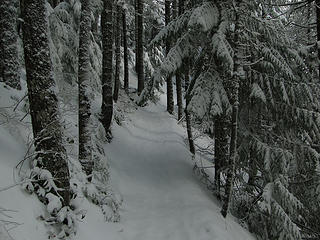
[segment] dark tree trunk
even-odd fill
[[[139,46],[138,41],[139,41],[138,36],[138,27],[139,29],[138,24],[138,1],[140,0],[134,0],[135,12],[135,36],[134,34],[135,38],[135,70],[138,75],[138,66],[139,62],[138,57],[139,59],[138,50],[138,44]]]
[[[219,199],[220,199],[220,190],[221,184],[220,180],[221,172],[221,168],[227,165],[229,157],[229,142],[228,144],[229,136],[229,121],[228,116],[224,115],[223,115],[216,118],[214,123],[215,131],[215,156],[214,160],[215,164],[215,184],[216,194]]]
[[[192,89],[188,89],[190,90],[186,93],[186,101],[185,114],[187,129],[188,141],[189,145],[189,149],[192,154],[195,154],[195,147],[193,139],[192,129],[191,122],[191,116],[187,108],[188,108],[189,103],[191,99],[190,98],[190,94]],[[186,68],[185,70],[185,74],[186,76],[189,72],[189,68]]]
[[[109,132],[111,124],[113,112],[113,100],[112,73],[113,48],[112,50],[113,40],[113,20],[112,16],[113,8],[113,0],[103,0],[104,7],[101,18],[102,40],[103,49],[102,54],[103,54],[102,65],[102,107],[101,114],[102,112],[101,121],[105,128],[106,132]]]
[[[180,120],[182,118],[183,112],[182,92],[182,81],[180,71],[179,69],[177,72],[176,70],[176,93],[177,97],[178,115],[178,120]],[[174,18],[178,17],[178,13],[180,13],[180,7],[178,10],[177,1],[178,0],[173,0],[173,18]],[[179,3],[179,8],[180,6],[180,1]]]
[[[170,76],[168,76],[166,80],[167,84],[167,111],[171,114],[173,114],[174,108],[173,89],[172,77]],[[170,21],[170,2],[169,0],[165,0],[165,25],[168,25]],[[165,42],[166,48],[166,54],[168,54],[170,49],[170,41],[168,37]]]
[[[185,91],[186,92],[188,91],[190,79],[189,78],[190,73],[189,72],[189,59],[187,58],[182,61],[184,61],[185,69],[186,69],[184,77]]]
[[[194,144],[192,131],[191,124],[191,117],[189,112],[186,106],[185,111],[186,120],[187,128],[187,132],[189,145],[189,149],[192,154],[195,154],[195,148]]]
[[[138,46],[137,50],[138,54],[138,64],[137,68],[138,72],[138,94],[140,95],[144,88],[144,73],[143,48],[143,0],[136,0],[138,1],[137,5],[138,9],[138,15],[137,19],[138,23],[138,27],[137,31],[138,35]]]
[[[317,42],[319,42],[320,40],[320,0],[316,0],[316,15],[317,31]],[[319,46],[317,46],[318,52],[319,65],[318,67],[319,77],[320,75],[320,53]]]
[[[115,37],[115,41],[116,53],[115,51],[116,57],[116,67],[115,72],[114,87],[114,91],[113,98],[115,102],[117,102],[119,93],[120,81],[120,56],[120,46],[121,36],[120,38],[121,32],[121,20],[122,10],[120,6],[118,5],[117,4],[116,11],[116,24],[115,22],[116,28]]]
[[[234,45],[235,50],[234,61],[234,67],[235,71],[233,75],[232,79],[230,79],[230,102],[232,106],[231,125],[230,151],[230,155],[227,167],[227,178],[225,190],[224,202],[222,207],[221,214],[225,217],[227,215],[232,194],[234,177],[235,167],[235,163],[237,152],[237,136],[238,120],[239,90],[239,86],[240,80],[239,75],[241,71],[240,59],[237,57],[240,52],[238,40],[239,28],[239,14],[237,11],[235,20]],[[242,1],[237,0],[238,4]]]
[[[176,91],[177,97],[178,113],[178,119],[179,121],[182,117],[183,113],[183,109],[182,94],[182,85],[181,76],[179,71],[177,71],[176,76]]]
[[[100,46],[99,31],[99,21],[100,17],[99,12],[98,10],[95,10],[93,16],[94,14],[93,22],[92,20],[91,27],[91,31],[94,37],[96,43],[97,42]]]
[[[17,28],[17,17],[16,0],[2,0],[0,3],[0,81],[5,83],[9,86],[16,89],[21,89],[20,83],[19,66],[17,50],[17,41],[18,37]]]
[[[91,137],[91,132],[92,130],[90,126],[91,108],[91,103],[88,94],[90,87],[90,81],[91,77],[90,68],[90,58],[89,54],[90,40],[91,16],[91,0],[81,0],[81,17],[80,22],[79,45],[79,56],[78,69],[79,103],[79,120],[79,160],[81,164],[83,169],[89,177],[91,175],[93,168],[92,150]]]
[[[69,172],[68,168],[66,151],[63,145],[60,118],[58,107],[58,101],[54,89],[56,88],[52,73],[47,31],[45,0],[24,0],[25,3],[23,17],[24,17],[23,36],[25,62],[30,109],[36,152],[37,153],[35,161],[37,167],[48,170],[54,177],[54,182],[59,189],[59,193],[63,199],[63,205],[69,205],[70,195]]]
[[[127,34],[126,17],[126,13],[124,9],[123,11],[123,38],[124,56],[124,88],[126,93],[129,93],[129,78],[128,61],[128,53],[127,38]]]

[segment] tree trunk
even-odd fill
[[[191,118],[190,114],[187,109],[187,106],[185,109],[186,122],[187,126],[187,133],[188,137],[189,147],[190,152],[194,155],[195,153],[195,148],[194,144],[192,131],[191,124]],[[186,104],[188,107],[188,100]]]
[[[178,115],[178,120],[180,120],[182,118],[183,112],[182,91],[182,83],[180,71],[179,69],[177,72],[176,70],[176,93],[177,97]],[[181,4],[179,0],[179,4],[178,3],[177,5],[177,0],[173,0],[173,7],[172,5],[173,11],[173,17],[174,19],[178,17],[178,13],[179,15],[181,11],[180,7],[181,8],[180,4]],[[178,5],[179,5],[179,9],[178,10]]]
[[[17,50],[17,41],[18,37],[17,28],[17,17],[16,0],[2,0],[0,3],[0,65],[0,81],[13,88],[17,89],[21,89],[20,82],[19,66]]]
[[[59,189],[59,194],[63,199],[63,205],[69,205],[70,195],[69,172],[68,168],[66,151],[62,142],[62,137],[60,117],[58,107],[58,101],[55,92],[56,88],[52,73],[47,31],[45,0],[25,0],[23,18],[24,16],[23,37],[25,62],[27,81],[29,103],[36,151],[35,166],[48,170],[54,177],[54,182]]]
[[[235,163],[237,152],[237,138],[238,112],[239,98],[238,94],[239,90],[240,74],[242,66],[241,67],[239,56],[240,52],[238,40],[239,29],[239,13],[237,12],[236,14],[234,36],[235,53],[234,56],[234,67],[235,71],[231,80],[230,81],[230,102],[232,106],[231,127],[230,150],[230,155],[227,167],[227,178],[225,191],[224,202],[222,207],[221,214],[226,217],[229,207],[230,202],[232,195],[234,177],[235,167]]]
[[[319,44],[318,44],[320,40],[320,0],[316,0],[316,16],[317,32],[317,46],[318,54],[319,64],[318,69],[319,79],[320,77],[320,53]]]
[[[216,118],[214,123],[215,131],[215,156],[214,160],[215,164],[215,184],[216,194],[219,199],[220,199],[220,190],[221,184],[220,180],[221,172],[221,168],[227,165],[229,157],[229,147],[228,149],[229,143],[228,144],[229,136],[229,123],[227,115],[223,115]]]
[[[179,121],[182,117],[183,113],[183,109],[182,94],[182,83],[181,78],[180,71],[177,71],[176,74],[176,91],[177,97],[178,113],[178,119]]]
[[[79,50],[78,73],[79,101],[79,125],[79,160],[81,164],[83,169],[89,177],[92,174],[93,166],[91,136],[92,127],[90,127],[91,107],[91,103],[89,98],[90,88],[90,81],[91,77],[90,70],[90,58],[89,54],[90,40],[91,16],[91,0],[81,0],[81,17],[80,21],[79,44]],[[88,179],[91,180],[91,177]]]
[[[191,117],[189,112],[187,108],[191,99],[191,93],[196,80],[198,76],[196,75],[200,75],[200,71],[199,74],[197,72],[195,75],[191,84],[190,83],[190,88],[186,89],[186,93],[185,97],[186,101],[185,114],[187,128],[187,132],[189,145],[189,149],[192,154],[195,154],[195,148],[193,138],[191,123]],[[189,65],[187,64],[184,69],[184,76],[189,79]]]
[[[187,92],[188,91],[190,79],[189,78],[190,73],[189,72],[189,59],[187,58],[183,60],[184,62],[185,68],[186,70],[184,74],[184,80],[185,88],[185,92]]]
[[[136,0],[138,1],[137,5],[138,9],[138,15],[137,19],[138,23],[138,27],[137,31],[138,35],[138,50],[137,48],[138,56],[138,64],[137,68],[138,72],[138,95],[140,95],[144,88],[144,73],[143,48],[143,0]]]
[[[121,36],[120,38],[121,32],[121,18],[122,10],[120,6],[118,5],[117,4],[116,11],[116,30],[115,35],[116,59],[116,67],[115,71],[114,88],[113,100],[116,102],[117,102],[119,93],[120,81],[120,46]]]
[[[139,41],[138,36],[138,27],[139,29],[138,22],[138,1],[141,1],[139,0],[134,0],[135,14],[135,70],[138,75],[138,66],[139,62],[138,57],[139,59],[138,50],[138,44],[139,46],[138,41]]]
[[[101,114],[102,112],[101,121],[107,133],[109,132],[111,124],[113,112],[113,95],[112,76],[113,70],[112,72],[113,51],[112,47],[113,43],[113,20],[112,16],[113,8],[113,0],[103,0],[104,8],[101,17],[102,41],[103,48],[102,49],[103,58],[102,61],[102,107]]]
[[[174,108],[173,89],[172,77],[170,76],[168,76],[166,80],[167,84],[167,111],[171,114],[173,114]],[[170,2],[169,0],[165,0],[165,25],[168,25],[170,21]],[[166,38],[165,44],[166,46],[166,54],[168,54],[170,49],[170,42],[169,38]]]
[[[127,34],[126,17],[126,10],[123,10],[123,16],[122,14],[123,20],[123,39],[124,57],[124,88],[126,93],[128,94],[129,92],[129,78],[128,61],[128,51],[127,38]]]
[[[93,20],[91,24],[91,31],[94,37],[95,42],[99,44],[100,47],[101,45],[100,46],[99,30],[99,23],[100,15],[98,9],[95,9],[94,13],[93,14]]]

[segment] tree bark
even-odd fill
[[[58,193],[63,197],[63,205],[69,205],[70,197],[69,171],[68,168],[66,151],[63,145],[60,118],[58,107],[58,101],[55,92],[56,88],[52,73],[47,31],[45,0],[25,0],[23,18],[24,16],[23,35],[24,51],[27,82],[29,103],[36,151],[35,166],[48,170],[54,178],[54,182],[59,189]]]
[[[138,35],[138,44],[137,48],[138,56],[138,64],[137,68],[138,72],[138,95],[140,95],[144,88],[144,72],[143,47],[143,0],[136,0],[138,1],[137,5],[138,9],[138,18],[137,16],[138,27],[137,31]]]
[[[195,153],[195,148],[194,144],[192,131],[191,124],[191,117],[189,111],[187,110],[188,102],[190,101],[187,101],[186,105],[187,105],[185,109],[186,122],[187,128],[187,133],[188,137],[189,147],[190,152],[194,155]]]
[[[135,14],[135,68],[137,75],[138,73],[138,66],[139,62],[138,57],[139,59],[138,50],[138,44],[139,46],[138,41],[139,41],[138,36],[138,27],[139,29],[138,24],[138,1],[140,0],[134,0]]]
[[[90,127],[91,107],[90,97],[89,96],[91,87],[90,86],[91,73],[90,72],[90,58],[89,54],[90,40],[91,16],[91,0],[81,0],[81,17],[80,22],[79,45],[79,51],[78,74],[79,100],[79,117],[78,121],[79,131],[79,160],[81,164],[83,169],[89,177],[92,173],[93,167],[92,151],[91,136],[92,127]],[[87,179],[91,180],[91,176]]]
[[[173,89],[172,77],[170,76],[168,76],[166,80],[167,84],[167,111],[171,114],[173,114],[174,108]],[[165,24],[166,26],[169,24],[170,20],[170,2],[169,0],[165,0]],[[166,54],[168,54],[170,50],[170,42],[169,38],[166,38],[165,44],[166,46]]]
[[[229,136],[229,125],[228,116],[224,115],[220,116],[218,116],[215,120],[214,124],[215,130],[215,156],[214,160],[215,164],[215,184],[216,194],[219,199],[221,198],[220,191],[221,184],[220,180],[221,172],[221,168],[227,165],[229,157],[229,142],[228,144]]]
[[[183,113],[183,109],[182,94],[182,83],[181,78],[180,71],[177,71],[176,74],[176,91],[177,97],[178,113],[178,119],[179,121],[182,117]]]
[[[100,44],[99,31],[99,27],[100,11],[97,9],[95,9],[93,13],[93,20],[91,24],[91,31],[94,37],[95,41],[95,42],[99,44],[99,46],[101,46]]]
[[[113,20],[112,16],[113,8],[113,0],[103,0],[104,6],[101,18],[102,40],[102,46],[103,44],[102,52],[103,56],[102,63],[102,107],[101,114],[102,112],[101,121],[107,133],[109,132],[111,124],[113,112],[113,99],[112,92],[113,94],[112,77],[112,73],[113,73],[112,69],[113,51],[112,47],[113,43]]]
[[[124,56],[124,88],[126,93],[128,94],[129,92],[129,78],[128,61],[128,51],[127,38],[127,34],[126,17],[126,10],[123,10],[123,16],[122,14],[123,20],[123,38]]]
[[[187,58],[182,61],[184,61],[184,65],[186,70],[184,73],[184,82],[185,92],[187,92],[189,87],[190,80],[189,75],[190,75],[189,70],[189,59]]]
[[[186,101],[185,114],[187,128],[187,132],[189,145],[189,149],[192,154],[195,154],[195,148],[193,138],[191,122],[191,116],[187,108],[191,99],[191,93],[193,88],[195,84],[195,80],[199,77],[197,76],[200,75],[200,71],[199,73],[196,73],[193,79],[191,80],[193,80],[190,85],[190,87],[186,88],[186,93],[185,97]],[[184,70],[184,76],[189,79],[189,75],[190,73],[189,68],[189,64],[186,64]]]
[[[237,152],[237,134],[238,120],[239,92],[240,74],[242,66],[241,67],[239,56],[240,52],[238,40],[239,40],[238,33],[239,35],[239,14],[240,13],[236,12],[235,26],[234,35],[234,47],[235,51],[234,58],[234,67],[235,71],[231,80],[230,85],[230,102],[232,106],[231,125],[230,151],[230,155],[227,167],[227,178],[225,191],[224,202],[222,207],[221,214],[226,218],[228,211],[230,202],[232,195],[234,177],[235,167],[235,163]],[[237,1],[239,5],[240,1]]]
[[[318,69],[319,79],[320,77],[320,51],[319,47],[320,35],[320,0],[317,0],[315,1],[316,5],[316,16],[317,32],[317,46],[318,54],[319,64]]]
[[[176,93],[177,97],[178,115],[178,120],[180,120],[182,118],[183,112],[182,91],[182,81],[181,77],[180,70],[177,70],[176,73]],[[173,0],[173,7],[172,5],[173,11],[173,17],[174,19],[177,18],[181,11],[180,0],[178,4],[177,3],[178,0]],[[179,5],[179,9],[178,7]]]
[[[116,24],[115,41],[116,53],[115,51],[116,57],[116,67],[115,71],[114,88],[113,100],[116,102],[117,102],[119,93],[120,81],[120,46],[121,36],[120,38],[121,32],[121,17],[122,11],[120,6],[118,5],[117,4],[116,11]]]
[[[17,28],[17,17],[16,0],[2,0],[0,3],[0,57],[0,81],[13,88],[17,89],[21,89],[20,81],[19,66],[18,56],[17,49],[17,41],[18,37]]]

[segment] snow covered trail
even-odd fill
[[[97,231],[104,225],[105,233],[98,233],[95,239],[122,240],[225,240],[249,240],[254,238],[231,218],[223,219],[220,213],[220,207],[216,205],[215,200],[201,185],[192,172],[192,159],[184,142],[185,134],[184,129],[178,125],[176,120],[166,112],[164,106],[158,105],[152,105],[145,108],[141,108],[129,115],[130,121],[125,122],[122,126],[113,126],[114,137],[112,143],[107,145],[105,149],[111,165],[111,179],[113,187],[121,194],[124,200],[121,212],[121,223],[106,224],[101,221],[101,226],[96,225]],[[84,240],[85,236],[80,228],[79,236]],[[86,221],[90,222],[90,212]]]
[[[226,220],[221,217],[219,205],[216,201],[194,175],[192,171],[193,163],[187,147],[184,141],[186,134],[184,129],[178,125],[176,120],[165,111],[165,94],[161,94],[160,99],[160,104],[151,104],[147,107],[138,109],[131,113],[126,114],[126,121],[120,126],[114,124],[112,131],[114,137],[112,143],[104,145],[111,167],[111,183],[116,192],[122,195],[124,201],[120,212],[121,218],[120,223],[109,223],[105,222],[101,209],[84,198],[80,198],[80,208],[87,210],[86,217],[79,222],[78,230],[74,240],[248,240],[255,239],[229,216]],[[45,206],[33,195],[28,194],[17,185],[18,179],[16,166],[24,157],[27,150],[26,142],[30,139],[31,128],[30,119],[26,118],[25,122],[18,121],[25,114],[21,111],[21,116],[17,116],[9,121],[0,114],[0,189],[9,186],[14,186],[0,193],[0,222],[5,220],[5,231],[0,225],[0,240],[7,239],[7,232],[15,240],[41,240],[48,239],[48,230],[40,217],[45,213]],[[70,112],[70,123],[76,125],[76,113]],[[7,93],[4,99],[10,100],[12,92],[2,89],[2,94]],[[7,108],[0,108],[4,116],[12,114]],[[77,127],[70,128],[71,134],[77,135]],[[12,106],[13,102],[2,102],[2,106]],[[28,169],[28,164],[24,163],[24,168]],[[19,95],[16,99],[24,97]]]

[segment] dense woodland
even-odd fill
[[[24,190],[37,196],[39,201],[45,206],[49,215],[41,220],[55,226],[57,236],[62,239],[76,238],[78,217],[86,215],[73,202],[80,190],[90,201],[101,208],[107,222],[121,222],[121,203],[110,185],[110,168],[107,159],[108,155],[103,146],[113,141],[113,124],[119,124],[122,112],[121,105],[116,103],[125,95],[139,109],[159,101],[158,94],[165,92],[167,112],[180,124],[184,126],[188,137],[186,143],[192,156],[194,176],[200,182],[204,183],[206,191],[215,196],[221,204],[221,214],[224,218],[231,213],[241,224],[261,240],[281,240],[320,239],[320,100],[318,93],[320,86],[320,0],[80,0],[0,0],[0,73],[1,91],[22,92],[25,96],[17,100],[16,108],[23,108],[27,117],[31,117],[33,137],[29,148],[24,171],[20,172],[21,184]],[[76,109],[78,139],[68,139],[65,132],[67,127],[65,120],[66,109]],[[79,166],[69,160],[67,145],[75,141],[78,149],[77,158]],[[213,144],[210,149],[195,143],[195,133],[208,136]],[[210,167],[201,167],[195,158],[211,151]],[[133,76],[137,78],[137,85],[130,83]],[[74,96],[78,101],[70,101]]]

